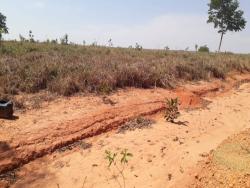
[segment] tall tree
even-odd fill
[[[214,23],[214,28],[219,28],[218,33],[220,33],[221,37],[218,51],[220,51],[222,43],[223,37],[225,35],[227,31],[233,31],[237,32],[242,30],[245,28],[246,22],[246,21],[243,16],[244,12],[243,11],[239,9],[239,4],[238,0],[210,0],[212,1],[208,4],[209,8],[208,13],[209,17],[207,22],[210,23]]]
[[[6,25],[6,18],[0,11],[0,43],[2,39],[2,34],[7,34],[8,33],[8,29]]]

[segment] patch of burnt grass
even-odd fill
[[[144,129],[151,128],[152,126],[152,124],[156,123],[153,120],[144,118],[142,117],[138,117],[138,118],[131,120],[127,122],[120,127],[119,128],[117,132],[118,133],[124,134],[125,132],[130,131],[134,131],[138,129]]]
[[[4,183],[6,187],[10,187],[12,185],[16,182],[18,177],[17,178],[17,173],[19,169],[14,169],[16,170],[11,171],[1,174],[0,175],[0,182],[4,182]]]
[[[58,149],[57,151],[61,153],[64,152],[68,151],[69,150],[74,150],[72,149],[77,148],[81,149],[86,150],[92,147],[92,144],[91,143],[87,143],[83,141],[80,141],[76,142],[72,144],[68,145]]]

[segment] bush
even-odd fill
[[[204,46],[199,47],[198,52],[209,52],[210,51],[208,47],[206,46],[208,45],[204,45]]]
[[[165,116],[164,116],[166,120],[167,121],[173,123],[174,123],[174,120],[178,118],[180,114],[179,109],[179,103],[178,98],[174,99],[167,99],[166,103],[166,107]]]

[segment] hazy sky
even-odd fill
[[[96,41],[100,44],[106,44],[111,37],[115,46],[122,46],[126,47],[133,45],[137,42],[145,48],[163,48],[168,45],[171,49],[184,49],[187,47],[194,49],[195,44],[202,45],[206,44],[213,50],[217,49],[219,41],[219,36],[213,26],[206,23],[208,6],[207,6],[208,0],[0,0],[0,12],[7,16],[7,22],[9,29],[9,35],[5,35],[6,39],[18,38],[19,34],[27,37],[29,29],[33,31],[35,39],[44,40],[48,38],[59,38],[68,32],[70,41],[80,43],[84,40],[88,43]],[[250,53],[250,0],[240,0],[241,7],[245,12],[245,17],[248,22],[246,28],[243,32],[235,33],[230,33],[225,36],[222,50],[238,52]]]

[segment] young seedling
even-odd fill
[[[130,156],[131,157],[133,157],[133,154],[128,152],[128,151],[129,150],[125,149],[120,152],[120,163],[121,167],[119,167],[117,163],[117,159],[118,153],[113,153],[110,151],[106,150],[105,152],[106,156],[105,158],[108,162],[108,168],[111,168],[112,164],[114,166],[115,170],[120,174],[119,175],[114,175],[113,175],[121,188],[123,187],[124,188],[126,187],[126,182],[124,173],[125,165],[128,164]],[[123,186],[122,186],[117,177],[119,176],[120,175],[122,175],[121,176],[123,180]]]
[[[165,116],[164,116],[166,120],[167,121],[173,123],[174,123],[175,119],[176,119],[180,116],[179,107],[180,104],[178,98],[174,98],[176,99],[167,99],[166,103],[166,107]]]
[[[117,161],[115,161],[117,154],[118,153],[113,153],[110,151],[105,150],[107,151],[105,151],[106,157],[105,159],[107,159],[109,163],[108,167],[110,167],[110,166]]]

